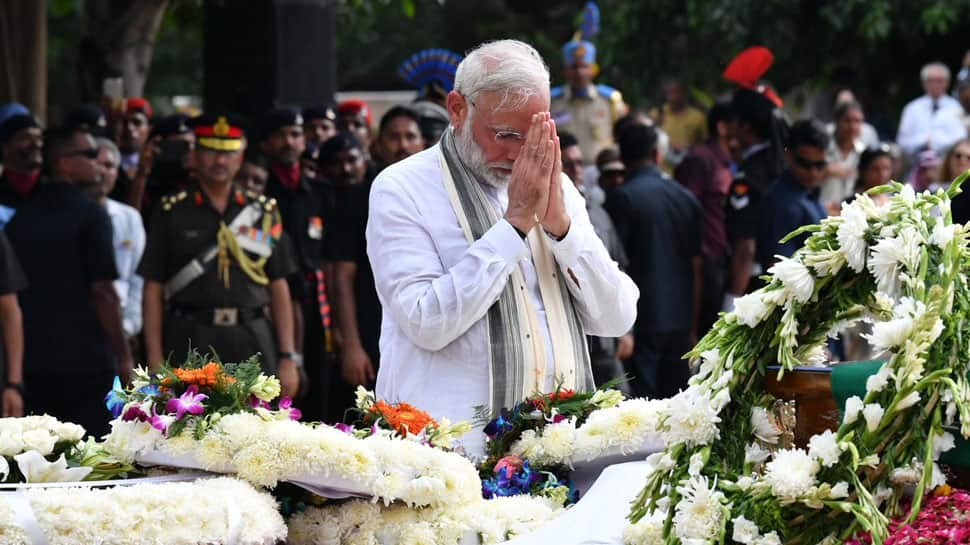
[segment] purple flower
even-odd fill
[[[302,412],[297,408],[293,406],[292,398],[284,397],[279,402],[278,406],[280,411],[288,411],[290,420],[299,421],[302,416]]]
[[[149,420],[149,416],[142,409],[139,405],[132,405],[125,410],[122,416],[122,421],[133,421],[144,422]]]
[[[270,404],[253,396],[250,396],[249,400],[249,404],[251,408],[256,409],[263,408],[261,409],[271,410]]]
[[[338,430],[347,434],[353,435],[355,430],[352,426],[347,425],[343,423],[337,422],[333,427]]]
[[[193,415],[201,415],[205,411],[201,402],[209,398],[204,394],[199,394],[198,389],[195,385],[191,385],[179,398],[174,398],[168,401],[166,405],[166,411],[170,413],[175,413],[175,420],[181,420],[186,413]]]
[[[169,425],[176,419],[170,415],[153,415],[148,421],[151,426],[166,435]]]
[[[552,423],[555,424],[559,423],[567,419],[564,415],[559,414],[555,414],[552,419]]]
[[[484,432],[490,439],[495,439],[505,434],[513,429],[513,425],[509,418],[508,412],[503,409],[499,417],[492,421],[485,427]]]

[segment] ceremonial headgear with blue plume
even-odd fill
[[[449,50],[441,49],[426,49],[413,54],[401,64],[398,70],[398,75],[406,82],[418,89],[420,97],[431,95],[437,95],[443,98],[453,89],[455,75],[458,65],[462,60],[462,56]]]
[[[568,65],[580,62],[591,64],[596,64],[596,49],[592,41],[600,30],[600,12],[596,2],[590,1],[585,6],[581,15],[580,28],[576,32],[572,40],[564,45],[562,50],[564,63]]]

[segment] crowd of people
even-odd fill
[[[259,354],[264,370],[279,375],[285,395],[294,398],[309,420],[342,421],[359,385],[373,388],[381,363],[382,307],[371,263],[389,267],[387,255],[367,255],[372,239],[399,242],[407,237],[390,210],[399,205],[421,216],[429,229],[450,211],[422,214],[434,196],[409,193],[405,203],[374,199],[371,184],[387,168],[450,137],[463,158],[465,141],[447,131],[466,115],[447,100],[454,81],[440,81],[413,103],[393,106],[374,124],[371,106],[357,99],[296,109],[280,107],[245,119],[226,112],[156,116],[148,100],[136,98],[79,107],[49,129],[18,103],[0,107],[0,327],[4,347],[3,414],[46,413],[80,423],[93,433],[107,431],[102,399],[116,375],[130,381],[136,365],[180,364],[194,352],[234,362]],[[785,234],[836,213],[852,195],[899,179],[919,190],[943,187],[970,167],[970,75],[960,72],[953,96],[948,95],[952,76],[944,63],[929,63],[920,74],[925,93],[905,106],[894,142],[882,142],[850,88],[836,92],[832,118],[789,121],[775,95],[762,85],[743,86],[706,109],[690,102],[687,85],[671,78],[663,83],[663,102],[649,111],[630,111],[618,90],[596,82],[596,49],[592,43],[576,39],[563,47],[564,85],[549,89],[549,120],[557,130],[562,169],[582,196],[591,227],[608,253],[639,289],[636,323],[625,336],[587,338],[593,378],[597,384],[630,377],[622,387],[637,396],[668,397],[686,385],[690,370],[681,357],[739,297],[758,286],[759,276],[800,247],[803,237],[780,243]],[[527,136],[498,122],[476,128],[498,147],[519,150]],[[847,338],[830,346],[832,360],[862,357],[865,350]],[[953,205],[954,221],[970,221],[970,204],[959,198]],[[470,113],[490,106],[462,98]],[[374,205],[380,207],[379,225],[368,225]],[[443,241],[439,256],[455,250]],[[422,259],[420,253],[395,260]]]

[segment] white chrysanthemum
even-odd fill
[[[769,444],[776,444],[781,433],[766,409],[759,407],[753,407],[750,419],[754,435],[760,440]]]
[[[599,457],[608,449],[615,448],[623,454],[634,452],[642,446],[645,437],[657,433],[660,415],[664,413],[667,404],[667,400],[630,399],[622,402],[616,407],[594,411],[576,433],[574,460],[587,461]]]
[[[841,455],[842,451],[838,444],[837,437],[831,430],[825,430],[823,433],[815,435],[809,439],[809,455],[819,460],[823,467],[830,467],[837,463]]]
[[[920,260],[922,237],[912,226],[906,226],[900,229],[896,237],[885,237],[878,241],[872,250],[868,265],[870,271],[876,278],[878,289],[892,296],[897,296],[901,293],[900,280],[900,274],[904,272],[912,273],[916,271]]]
[[[852,396],[846,399],[843,421],[843,425],[850,425],[856,421],[863,408],[863,400],[857,396]]]
[[[667,409],[668,416],[663,425],[662,435],[668,447],[683,443],[689,448],[695,446],[706,445],[721,436],[718,426],[720,419],[711,401],[696,387],[691,387],[670,398]]]
[[[769,269],[769,273],[773,274],[782,284],[787,292],[786,299],[793,299],[803,304],[808,302],[814,291],[814,278],[808,268],[798,261],[778,255],[776,255],[778,262]]]
[[[624,545],[660,545],[664,544],[663,530],[667,514],[659,509],[648,514],[642,518],[637,523],[628,525],[624,528],[622,536]]]
[[[760,464],[766,461],[772,453],[756,442],[753,442],[745,447],[745,464]]]
[[[943,225],[943,221],[937,221],[931,234],[930,241],[933,245],[943,249],[953,240],[956,230],[956,225]]]
[[[724,495],[713,487],[709,487],[708,479],[703,476],[695,476],[681,483],[676,489],[682,496],[681,501],[676,505],[673,520],[673,530],[676,536],[683,541],[690,540],[709,540],[714,538],[720,531],[724,514],[722,504],[725,500]]]
[[[875,431],[878,427],[885,413],[885,409],[877,403],[871,403],[866,405],[862,410],[862,414],[866,422],[868,431],[871,432]]]
[[[760,290],[735,299],[734,314],[738,322],[750,328],[754,328],[770,314],[774,307],[769,305],[765,300],[763,292]]]
[[[820,468],[818,463],[811,455],[800,449],[778,450],[771,461],[766,464],[765,469],[764,481],[770,488],[773,494],[783,503],[791,503],[803,496],[808,495],[817,483],[816,476]]]
[[[732,538],[735,542],[747,545],[752,545],[761,535],[760,530],[755,523],[747,519],[743,516],[739,515],[732,520],[733,529]]]
[[[868,228],[867,216],[860,206],[854,203],[842,203],[841,221],[837,230],[837,239],[840,246],[839,251],[844,255],[849,267],[856,272],[861,272],[865,265],[867,246],[865,235]]]
[[[866,389],[867,393],[881,392],[888,384],[889,379],[892,377],[892,369],[888,363],[883,365],[882,365],[877,373],[867,378],[866,385]]]

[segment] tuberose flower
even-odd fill
[[[867,214],[856,203],[842,203],[841,219],[836,236],[840,246],[839,250],[845,256],[848,266],[856,272],[861,272],[865,265],[867,246],[865,239],[866,230],[868,229]]]
[[[877,403],[871,403],[866,405],[862,410],[862,413],[867,425],[867,430],[870,432],[874,432],[878,427],[885,413],[885,409]]]
[[[774,307],[769,305],[765,300],[763,291],[759,290],[736,299],[734,303],[734,314],[738,322],[750,328],[754,328],[770,314]]]
[[[843,425],[849,425],[855,422],[863,409],[863,402],[861,398],[857,396],[851,396],[846,400],[843,421]]]
[[[751,422],[753,433],[759,440],[769,444],[776,444],[780,436],[781,432],[770,417],[767,410],[761,407],[753,407],[751,415]]]

